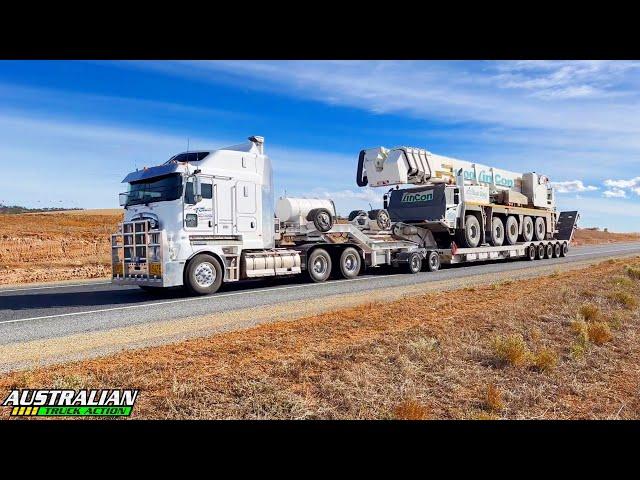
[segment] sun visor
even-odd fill
[[[122,183],[129,183],[144,180],[150,178],[166,175],[173,173],[180,173],[185,171],[185,167],[177,163],[170,162],[172,163],[146,168],[129,173],[123,180]]]

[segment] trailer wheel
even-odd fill
[[[218,260],[213,256],[206,254],[198,254],[188,264],[185,274],[185,287],[192,293],[198,295],[205,295],[214,293],[219,289],[222,284],[223,278],[223,273],[222,268]]]
[[[531,245],[526,249],[527,259],[531,261],[536,259],[537,251],[536,247],[533,245]]]
[[[332,268],[332,264],[331,257],[327,251],[321,248],[316,248],[309,256],[307,262],[307,274],[311,280],[318,283],[326,281],[330,276]]]
[[[327,209],[323,208],[318,208],[310,210],[307,216],[307,221],[312,221],[314,225],[317,230],[323,233],[328,232],[333,226],[333,217],[331,213]]]
[[[473,248],[477,247],[480,242],[481,234],[480,224],[476,216],[472,215],[467,215],[465,218],[465,226],[463,230],[459,230],[459,241],[464,247]]]
[[[428,253],[426,260],[427,260],[426,265],[427,270],[431,272],[435,272],[435,271],[439,270],[441,264],[439,255],[437,252],[433,251]]]
[[[561,249],[561,253],[560,255],[561,257],[565,257],[568,253],[569,247],[568,248],[568,243],[564,242],[562,245]]]
[[[534,236],[536,240],[541,241],[545,239],[546,233],[546,226],[545,219],[542,217],[536,217],[535,219],[535,223]]]
[[[339,263],[339,270],[342,277],[348,279],[356,278],[359,274],[361,269],[361,258],[358,251],[354,247],[349,247],[344,249],[340,256]]]
[[[553,258],[553,254],[554,250],[553,245],[550,243],[546,245],[545,258],[549,259]]]
[[[416,252],[412,252],[408,257],[408,261],[405,265],[405,273],[415,274],[421,271],[422,267],[422,256]]]
[[[492,222],[490,236],[490,241],[493,246],[502,246],[504,241],[505,233],[503,221],[498,217],[493,217]]]
[[[534,233],[534,226],[532,218],[528,216],[523,217],[522,232],[522,237],[523,241],[528,242],[532,241]]]
[[[518,223],[516,217],[511,215],[506,218],[505,227],[505,241],[507,245],[516,245],[518,238]]]
[[[560,243],[556,243],[554,244],[554,248],[553,257],[556,258],[557,258],[561,256],[561,247]]]
[[[545,246],[542,244],[538,244],[537,248],[537,252],[536,259],[538,259],[539,260],[544,258],[545,254]]]

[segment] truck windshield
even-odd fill
[[[145,204],[155,202],[175,200],[182,196],[182,176],[179,174],[172,174],[129,183],[129,189],[123,202],[125,206],[140,204]]]

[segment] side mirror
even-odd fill
[[[119,196],[119,205],[121,206],[125,206],[127,202],[128,198],[128,193],[120,193]]]
[[[194,187],[194,200],[196,204],[202,200],[202,193],[200,180],[198,176],[194,176],[193,189]]]

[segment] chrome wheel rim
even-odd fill
[[[347,272],[352,273],[356,271],[358,266],[358,261],[355,255],[355,254],[350,253],[345,256],[344,261],[344,268]]]
[[[328,228],[330,224],[330,217],[327,213],[323,212],[318,215],[317,220],[318,220],[318,224],[324,228]]]
[[[411,259],[411,268],[413,271],[417,270],[419,265],[419,261],[418,257],[414,255]]]
[[[216,271],[213,265],[209,262],[203,262],[197,266],[194,273],[195,281],[197,285],[203,288],[207,288],[211,286],[215,283],[216,279]]]
[[[438,264],[438,258],[436,255],[432,255],[430,259],[430,265],[432,268],[436,268]]]
[[[314,259],[313,264],[313,270],[316,275],[323,275],[327,270],[328,265],[327,261],[323,256],[319,256]]]

